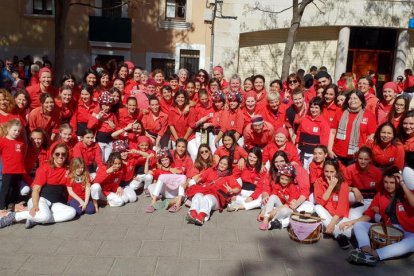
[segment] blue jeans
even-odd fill
[[[75,199],[71,199],[68,203],[69,206],[73,207],[76,211],[77,216],[80,216],[84,214],[93,214],[95,213],[95,209],[92,200],[89,200],[89,201],[86,207],[85,211],[81,211],[83,210],[78,206],[80,205],[79,202]]]

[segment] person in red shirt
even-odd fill
[[[119,207],[129,202],[130,197],[126,194],[124,190],[120,185],[125,169],[123,165],[121,156],[119,152],[114,152],[110,154],[110,155],[106,164],[101,166],[97,172],[93,185],[91,185],[91,197],[93,200],[96,212],[98,212],[99,208],[98,204],[98,200],[106,200],[109,206],[114,207]]]
[[[192,168],[190,172],[187,174],[189,178],[192,178],[202,173],[206,170],[214,165],[213,160],[213,154],[209,145],[205,144],[201,144],[199,148],[198,149],[197,155]],[[191,180],[192,179],[189,179],[189,184]]]
[[[28,202],[29,214],[26,221],[26,228],[31,228],[38,223],[51,223],[68,221],[73,219],[76,215],[76,209],[66,205],[67,201],[66,186],[66,181],[68,162],[68,150],[66,145],[62,144],[57,144],[52,153],[52,156],[49,161],[45,163],[36,171],[36,175],[32,187],[32,197]]]
[[[174,94],[179,90],[180,90],[179,83],[179,78],[177,74],[172,74],[168,79],[169,86],[171,87],[172,91],[173,95]],[[166,85],[162,86],[165,87],[165,86]]]
[[[180,169],[183,173],[184,174],[188,176],[193,166],[193,162],[187,150],[188,146],[188,144],[187,140],[180,138],[176,141],[176,146],[175,150],[171,150],[171,154],[173,159],[173,162],[175,167]]]
[[[268,145],[265,146],[263,150],[263,165],[264,163],[269,170],[270,166],[270,162],[275,152],[280,150],[285,152],[288,158],[288,162],[294,164],[301,165],[300,157],[299,156],[298,151],[295,145],[288,140],[289,134],[286,128],[281,127],[276,130],[275,135],[273,141],[269,141]]]
[[[358,81],[358,89],[364,94],[366,104],[364,109],[370,112],[376,116],[377,106],[379,102],[379,100],[375,95],[370,92],[370,90],[374,85],[372,79],[368,77],[360,77]]]
[[[107,161],[112,150],[112,143],[113,139],[111,135],[116,128],[118,124],[118,120],[115,114],[110,111],[113,103],[114,99],[111,93],[107,91],[104,91],[99,98],[99,105],[93,112],[90,120],[87,125],[87,128],[96,130],[96,139],[102,152],[103,161],[105,162]]]
[[[2,163],[2,184],[0,192],[0,210],[7,209],[9,204],[14,204],[18,202],[19,196],[19,184],[22,179],[22,176],[26,173],[24,161],[25,163],[26,144],[21,140],[22,124],[18,119],[13,119],[7,123],[4,129],[0,134],[0,152]]]
[[[398,171],[398,168],[394,167],[384,173],[383,180],[383,188],[375,196],[370,206],[363,216],[358,219],[342,223],[339,228],[345,229],[353,227],[358,244],[358,248],[350,252],[348,261],[371,266],[375,266],[378,261],[394,258],[405,255],[414,251],[414,194],[407,186]],[[370,228],[373,224],[369,222],[379,213],[385,225],[392,225],[400,230],[404,233],[402,240],[376,249],[372,248],[370,241]]]
[[[232,173],[231,159],[227,156],[220,157],[220,159],[216,167],[208,169],[198,180],[198,184],[193,186],[198,188],[193,189],[193,195],[191,196],[191,205],[189,211],[186,216],[187,223],[192,223],[199,226],[203,225],[206,220],[207,222],[213,210],[223,210],[230,201],[232,196],[237,195],[241,189],[238,183]]]
[[[74,158],[71,162],[69,168],[69,172],[67,178],[67,189],[69,196],[68,201],[68,205],[74,208],[78,216],[85,214],[95,214],[95,209],[93,203],[90,197],[90,178],[84,162],[81,158]]]
[[[213,113],[212,123],[214,128],[213,131],[213,135],[211,135],[213,139],[211,145],[211,149],[214,153],[216,149],[215,140],[217,136],[217,135],[220,131],[221,127],[221,120],[222,116],[221,115],[225,109],[226,107],[226,98],[225,94],[220,91],[214,93],[211,95],[213,110],[214,108],[214,115]]]
[[[365,104],[366,104],[364,95],[361,91],[355,90],[348,94],[341,111],[339,109],[331,124],[328,146],[329,154],[331,158],[338,157],[341,162],[346,166],[353,161],[354,155],[362,145],[366,144],[368,140],[372,140],[376,129],[376,120],[374,115],[365,109]]]
[[[249,91],[255,92],[251,90],[253,90],[253,81],[252,77],[248,77],[244,80],[243,85],[243,89],[246,93],[251,92]],[[255,96],[255,100],[256,98],[256,93],[254,94]]]
[[[403,171],[403,176],[408,186],[412,190],[414,190],[414,183],[412,183],[411,179],[414,179],[414,111],[409,111],[401,120],[402,123],[399,126],[398,130],[399,136],[404,146],[405,154],[405,163]]]
[[[323,176],[323,169],[324,163],[328,156],[328,150],[326,146],[322,145],[318,145],[314,148],[312,161],[310,164],[309,169],[310,183],[312,187],[312,191],[313,189],[313,185],[317,179]],[[312,199],[313,200],[310,200],[314,202],[313,195],[311,195]]]
[[[378,167],[384,170],[392,166],[397,166],[401,171],[405,164],[404,157],[404,147],[397,137],[396,129],[391,122],[385,122],[378,127],[375,133],[374,140],[367,143],[368,147],[370,147],[373,153],[373,163]]]
[[[59,136],[57,140],[53,143],[51,145],[47,154],[47,159],[49,159],[53,150],[53,149],[56,145],[61,143],[65,144],[68,148],[69,153],[68,155],[68,159],[70,162],[73,157],[73,149],[76,143],[77,143],[77,139],[74,137],[72,128],[69,124],[65,123],[59,127]]]
[[[141,77],[142,73],[142,69],[138,67],[135,67],[132,74],[132,80],[131,78],[125,87],[124,92],[124,98],[126,99],[133,95],[139,91],[143,89],[143,87]]]
[[[0,89],[0,124],[5,123],[11,120],[12,119],[18,119],[22,121],[23,124],[24,120],[21,120],[19,114],[15,112],[15,110],[16,104],[14,99],[10,93],[6,90],[4,89]]]
[[[272,124],[274,128],[274,129],[278,129],[279,127],[283,127],[287,124],[286,119],[286,110],[287,106],[285,104],[281,104],[280,101],[280,95],[277,93],[269,93],[267,96],[267,104],[261,105],[259,109],[258,108],[257,113],[262,115],[264,120]]]
[[[252,75],[253,92],[255,92],[256,97],[255,97],[257,104],[257,105],[261,107],[266,105],[266,98],[267,100],[268,93],[265,88],[265,77],[262,75],[254,75],[253,77]]]
[[[180,68],[178,72],[179,82],[179,86],[180,88],[184,88],[189,80],[189,71],[187,69],[183,68]]]
[[[275,131],[272,125],[268,122],[264,122],[262,115],[257,115],[252,118],[252,123],[246,126],[243,132],[244,142],[244,146],[246,149],[250,149],[254,147],[258,147],[263,149],[270,141],[272,141],[275,134]]]
[[[40,98],[40,101],[42,105],[32,110],[29,114],[28,120],[29,122],[29,126],[30,132],[37,128],[41,128],[45,130],[48,135],[49,141],[54,141],[56,136],[59,132],[60,120],[60,114],[59,110],[55,106],[55,104],[52,95],[47,93],[43,93]]]
[[[18,114],[23,125],[26,127],[28,123],[28,118],[30,102],[30,97],[26,91],[24,90],[19,90],[15,95],[16,108],[15,111]]]
[[[128,142],[129,146],[129,148],[133,149],[137,149],[138,147],[138,138],[142,136],[148,137],[151,147],[155,142],[151,135],[146,134],[146,133],[143,126],[141,121],[137,120],[128,124],[127,126],[116,131],[115,131],[111,134],[114,139],[124,140]]]
[[[380,188],[382,177],[382,172],[376,167],[372,164],[372,156],[373,154],[370,148],[364,146],[357,152],[356,157],[356,163],[352,164],[345,169],[345,176],[350,186],[349,200],[351,205],[354,205],[353,211],[359,211],[361,217],[368,208],[371,203],[372,199],[376,193]],[[362,206],[357,206],[362,204]]]
[[[156,148],[167,147],[169,140],[171,134],[168,127],[168,115],[160,111],[160,107],[158,98],[154,97],[150,97],[149,104],[149,112],[143,115],[142,122],[147,134],[151,136],[155,141],[154,145]]]
[[[143,115],[137,107],[137,99],[134,97],[129,97],[126,101],[126,106],[118,110],[118,119],[119,123],[118,128],[120,129],[125,127],[129,124],[134,122],[137,120],[141,121],[143,116]]]
[[[200,89],[198,89],[197,91],[195,82],[191,80],[189,80],[185,86],[185,90],[187,93],[189,97],[189,106],[191,107],[195,107],[199,102],[199,93]],[[208,96],[208,93],[207,94]]]
[[[43,129],[34,129],[30,134],[29,143],[25,158],[25,166],[27,174],[23,175],[23,182],[20,188],[20,192],[22,196],[26,196],[30,191],[30,187],[32,183],[37,169],[41,166],[47,161],[47,152],[49,147],[49,143],[47,135]]]
[[[187,94],[184,90],[179,90],[174,96],[174,105],[170,110],[168,114],[168,122],[169,128],[171,132],[171,135],[173,146],[175,146],[176,141],[179,137],[190,141],[195,137],[193,129],[191,126],[195,116],[193,108],[190,108],[189,112],[186,112],[185,110],[189,103],[189,99]]]
[[[55,98],[55,107],[59,109],[61,121],[63,123],[68,123],[74,114],[76,107],[76,103],[73,97],[72,89],[68,86],[64,86],[60,88],[60,89],[58,97]]]
[[[95,178],[96,174],[97,168],[103,166],[102,154],[99,146],[94,140],[94,134],[93,130],[85,129],[81,140],[74,146],[73,151],[73,158],[81,158],[85,163],[88,172],[92,180]]]
[[[258,114],[257,111],[257,107],[256,96],[255,92],[251,91],[250,91],[244,95],[245,101],[243,108],[242,106],[242,110],[244,115],[244,124],[243,129],[249,124],[251,123],[252,117]]]
[[[224,71],[222,66],[215,66],[213,69],[213,78],[216,78],[219,82],[222,90],[227,90],[229,87],[229,83],[225,80],[224,75]]]
[[[388,114],[382,121],[378,121],[379,125],[387,121],[392,122],[392,123],[396,129],[399,127],[400,122],[401,118],[405,116],[409,109],[409,104],[410,100],[408,96],[404,95],[398,95],[393,103],[392,108]]]
[[[232,161],[233,167],[237,165],[239,169],[243,169],[245,165],[245,158],[247,157],[247,153],[246,150],[238,145],[234,133],[231,131],[227,131],[223,134],[223,138],[222,141],[223,145],[218,147],[216,151],[214,153],[214,163],[217,164],[221,157],[225,156],[229,156]]]
[[[315,97],[310,101],[309,106],[309,110],[308,114],[303,119],[297,131],[296,142],[300,151],[302,161],[306,170],[309,171],[309,166],[312,160],[313,156],[313,152],[314,148],[318,145],[323,145],[327,146],[329,137],[330,129],[329,123],[322,114],[323,106],[323,100],[317,97]]]
[[[243,99],[241,94],[232,92],[228,95],[227,99],[229,103],[229,109],[225,109],[221,112],[220,123],[221,127],[219,132],[215,139],[215,146],[217,147],[219,146],[219,142],[223,135],[227,131],[233,131],[237,142],[241,137],[243,132],[244,118],[243,113],[239,107]],[[242,143],[243,138],[240,142]]]
[[[87,128],[87,123],[91,120],[91,116],[96,106],[95,102],[92,101],[93,87],[86,85],[82,85],[80,94],[80,98],[78,101],[77,107],[73,115],[70,120],[70,124],[74,130],[79,139]]]
[[[202,69],[199,69],[197,72],[196,76],[196,80],[200,81],[201,85],[200,89],[201,88],[207,89],[208,92],[207,86],[209,82],[210,78],[209,75],[206,70]]]
[[[262,200],[261,196],[262,190],[262,183],[267,175],[267,169],[263,166],[261,148],[255,147],[248,151],[248,155],[246,159],[246,167],[242,170],[235,168],[233,172],[233,175],[242,182],[242,189],[239,195],[232,198],[232,202],[227,206],[227,211],[248,210],[259,208],[261,205]]]
[[[296,141],[296,134],[299,127],[304,117],[308,114],[309,106],[308,101],[305,101],[304,91],[302,88],[298,87],[291,92],[292,104],[286,109],[286,120],[289,124],[289,130],[292,141]]]
[[[338,242],[341,248],[346,249],[350,247],[348,239],[351,237],[351,229],[347,229],[346,231],[342,231],[339,227],[339,222],[344,222],[358,217],[353,217],[347,218],[350,216],[349,209],[349,200],[348,196],[349,192],[349,186],[343,175],[338,162],[331,160],[325,160],[324,167],[323,176],[314,182],[314,194],[316,203],[315,212],[323,219],[322,222],[325,227],[325,233],[332,235]]]
[[[173,107],[174,103],[173,94],[173,90],[171,86],[170,85],[166,85],[162,87],[161,92],[160,104],[161,112],[168,114],[171,107]]]
[[[333,120],[336,113],[339,108],[335,100],[338,96],[339,95],[338,88],[335,84],[329,84],[324,90],[322,95],[324,102],[323,115],[330,124]]]
[[[31,103],[30,106],[31,109],[34,109],[40,106],[41,104],[40,98],[42,94],[47,93],[48,93],[54,97],[57,96],[57,92],[55,88],[53,87],[52,86],[52,74],[51,70],[45,67],[43,67],[39,72],[39,83],[32,86],[27,87],[27,91],[30,96]]]
[[[295,170],[293,166],[289,164],[278,166],[276,173],[271,169],[270,173],[271,181],[269,194],[270,196],[267,201],[265,206],[260,215],[263,219],[258,226],[260,230],[269,230],[269,223],[273,218],[275,222],[275,228],[282,228],[281,220],[289,217],[293,211],[289,206],[292,201],[298,199],[300,195],[300,189],[294,182],[295,174]]]
[[[382,98],[383,98],[378,104],[376,108],[376,112],[377,120],[378,124],[380,124],[387,120],[388,115],[391,110],[393,109],[395,100],[397,94],[398,88],[397,84],[393,82],[388,82],[384,84],[383,89]]]

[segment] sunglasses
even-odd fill
[[[207,150],[203,150],[205,151],[200,151],[201,154],[208,153],[210,152]]]
[[[202,77],[205,78],[207,76],[203,74],[198,74],[198,77]]]
[[[54,155],[56,157],[66,157],[67,153],[65,152],[55,152]]]
[[[13,64],[11,63],[6,63],[6,65],[8,65],[9,66]]]
[[[296,80],[289,80],[288,83],[291,84],[298,83],[298,81]]]

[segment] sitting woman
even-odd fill
[[[347,229],[353,226],[355,235],[358,243],[358,248],[352,251],[348,259],[350,262],[354,262],[358,264],[365,264],[371,266],[375,266],[378,261],[398,257],[414,251],[414,193],[408,189],[396,167],[394,167],[384,172],[383,181],[383,189],[376,194],[370,206],[363,216],[356,220],[346,222],[340,225],[340,228]],[[384,223],[391,225],[403,231],[404,235],[401,241],[386,246],[381,248],[375,249],[371,247],[369,234],[371,225],[370,221],[375,218],[376,213],[380,215]]]
[[[220,158],[217,166],[207,170],[197,179],[198,185],[194,185],[189,188],[187,192],[187,196],[192,199],[190,209],[185,219],[190,223],[201,226],[209,219],[210,215],[213,210],[223,210],[231,199],[231,197],[237,195],[240,191],[240,186],[232,174],[232,170],[231,159],[227,155]]]
[[[233,197],[232,201],[227,208],[227,211],[235,211],[243,209],[249,210],[261,207],[262,182],[267,175],[267,171],[262,164],[262,157],[261,148],[255,147],[248,151],[248,156],[246,160],[246,166],[243,170],[235,169],[233,174],[242,184],[242,189],[240,195]]]
[[[222,141],[223,145],[218,147],[214,154],[214,163],[217,164],[221,157],[225,156],[229,156],[232,161],[233,168],[237,165],[239,169],[243,169],[245,165],[245,158],[247,157],[247,153],[244,148],[238,145],[237,142],[236,138],[233,132],[231,131],[225,131],[222,137]]]
[[[338,227],[340,221],[344,222],[357,217],[349,213],[349,200],[348,196],[349,192],[349,187],[343,175],[338,162],[333,160],[325,160],[324,167],[323,176],[316,181],[314,185],[314,194],[316,203],[315,212],[323,219],[322,222],[325,228],[325,233],[333,235],[342,249],[348,249],[350,245],[348,240],[351,236],[351,229],[342,230]]]
[[[281,165],[277,169],[273,165],[270,171],[271,183],[271,195],[260,215],[264,220],[260,222],[259,229],[262,230],[269,230],[269,221],[274,219],[274,222],[271,228],[276,228],[281,229],[282,225],[281,220],[289,218],[293,211],[289,204],[294,200],[296,201],[300,195],[300,188],[294,182],[295,174],[295,170],[293,166],[289,164]]]
[[[76,209],[66,205],[67,201],[66,184],[66,179],[68,163],[68,147],[64,144],[57,144],[53,150],[52,148],[52,154],[49,162],[45,163],[37,170],[35,178],[32,185],[32,197],[28,203],[29,215],[26,221],[26,229],[31,228],[38,223],[45,223],[62,222],[72,220],[76,214]]]

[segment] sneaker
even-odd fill
[[[278,229],[282,229],[282,224],[279,220],[275,219],[277,220],[274,220],[270,222],[270,226],[268,230]]]
[[[3,228],[11,225],[15,220],[15,212],[11,212],[9,213],[5,216],[1,218],[0,219],[0,228]]]
[[[356,263],[357,264],[362,264],[370,266],[376,266],[376,265],[378,262],[378,258],[375,257],[368,253],[364,252],[361,250],[353,250],[349,256],[348,259],[352,262]]]
[[[28,219],[27,219],[25,224],[25,228],[28,229],[30,229],[34,227],[37,223],[35,221]]]
[[[195,224],[195,221],[198,214],[197,213],[195,210],[191,210],[187,213],[186,217],[186,221],[191,224]]]
[[[195,225],[201,226],[205,223],[204,222],[206,216],[206,213],[202,212],[200,212],[195,219]]]
[[[340,247],[345,250],[350,248],[350,244],[348,239],[345,235],[341,234],[339,235],[338,235],[336,239]]]

